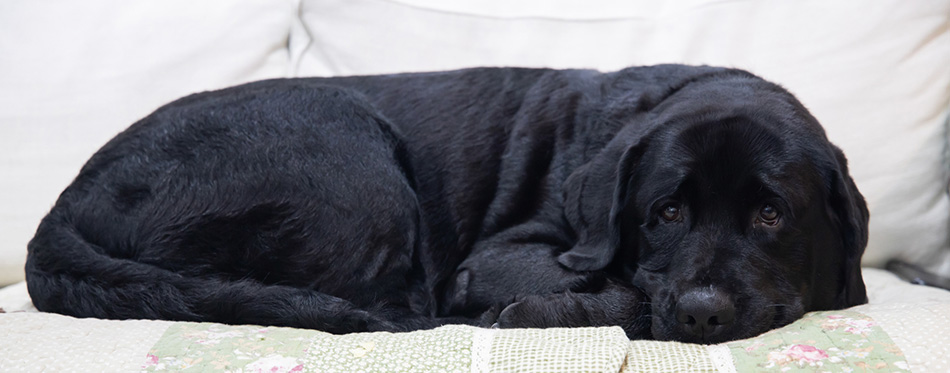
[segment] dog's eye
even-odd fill
[[[779,215],[778,211],[773,205],[766,204],[760,209],[758,218],[759,222],[760,222],[766,225],[773,226],[778,223]]]
[[[660,212],[661,217],[668,222],[672,222],[680,220],[681,214],[680,206],[676,204],[669,204],[664,206]]]

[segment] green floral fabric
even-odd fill
[[[495,330],[453,325],[411,333],[363,333],[344,335],[333,335],[316,331],[273,327],[237,326],[203,323],[174,323],[147,355],[143,370],[151,372],[167,371],[294,372],[454,372],[525,371],[529,372],[572,371],[618,371],[623,362],[628,341],[620,328],[525,329]]]
[[[739,371],[812,371],[861,372],[876,370],[893,372],[910,370],[902,352],[885,332],[869,317],[861,313],[850,311],[811,312],[804,318],[788,326],[764,334],[755,338],[728,343]]]
[[[900,350],[880,327],[868,316],[852,311],[813,312],[795,323],[751,339],[710,346],[651,341],[628,341],[619,327],[491,330],[455,325],[411,333],[361,333],[345,335],[333,335],[316,331],[274,327],[234,326],[206,323],[174,323],[148,353],[142,367],[144,371],[315,372],[404,372],[576,371],[580,372],[655,371],[829,371],[844,372],[877,370],[886,371],[907,370],[907,364]]]
[[[310,330],[277,327],[233,326],[205,323],[177,323],[170,327],[150,352],[144,367],[146,371],[193,371],[198,372],[210,370],[241,372],[307,372],[320,371],[333,372],[436,371],[470,371],[473,328],[450,326],[414,333],[364,333],[339,336]]]

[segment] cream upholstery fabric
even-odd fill
[[[950,1],[905,2],[900,0],[850,1],[829,2],[818,0],[785,1],[635,0],[547,1],[462,0],[458,1],[414,0],[302,0],[302,19],[313,38],[299,57],[298,75],[342,75],[449,69],[474,66],[533,66],[567,68],[580,67],[613,70],[632,65],[675,63],[726,65],[746,69],[785,86],[798,96],[826,128],[832,141],[842,147],[850,161],[851,171],[871,210],[870,243],[863,263],[876,266],[895,256],[917,261],[940,249],[949,250],[950,201],[948,197],[947,120],[950,96]]]
[[[0,285],[21,279],[26,245],[42,217],[89,156],[115,134],[162,104],[189,93],[270,77],[360,74],[446,69],[473,66],[540,66],[612,70],[632,65],[674,62],[742,67],[786,86],[804,102],[825,126],[832,140],[843,148],[851,161],[852,173],[872,208],[871,238],[864,264],[879,265],[893,256],[916,260],[948,248],[950,220],[946,124],[950,99],[950,1],[909,2],[898,0],[828,2],[819,0],[736,1],[568,0],[240,0],[50,1],[8,0],[0,2],[0,238]]]
[[[249,81],[286,75],[288,67],[287,43],[295,9],[293,1],[273,0],[150,0],[140,1],[104,0],[84,1],[52,0],[46,1],[13,0],[0,2],[0,238],[0,285],[22,279],[27,244],[41,219],[92,153],[120,131],[166,102],[197,91],[214,89]]]

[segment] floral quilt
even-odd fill
[[[903,371],[950,372],[950,291],[909,284],[886,272],[874,269],[863,269],[870,303],[846,310],[811,313],[793,324],[750,339],[710,346],[656,341],[628,341],[620,328],[532,329],[495,330],[461,326],[446,326],[432,330],[409,333],[368,333],[340,335],[288,328],[175,322],[156,320],[123,320],[82,319],[35,311],[30,302],[23,283],[0,290],[0,339],[0,372],[82,371],[87,372],[110,371],[337,372],[436,371],[487,372],[491,371],[676,372],[792,371],[831,372]]]
[[[176,323],[167,330],[143,360],[142,369],[148,371],[311,372],[361,371],[374,372],[423,371],[467,372],[512,371],[671,371],[777,371],[828,371],[832,372],[899,371],[909,370],[902,352],[871,317],[855,311],[813,312],[795,323],[751,339],[710,346],[650,341],[628,341],[619,327],[533,330],[529,329],[493,330],[462,326],[446,326],[432,330],[412,333],[370,333],[335,335],[315,331],[275,327],[233,326],[205,323]]]

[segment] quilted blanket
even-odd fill
[[[123,321],[83,319],[30,311],[29,303],[22,304],[23,286],[0,290],[0,306],[7,309],[0,317],[0,371],[219,371],[242,372],[379,371],[450,371],[455,372],[524,371],[595,371],[599,372],[682,371],[730,372],[735,371],[947,371],[950,341],[950,292],[903,283],[883,271],[865,270],[872,304],[841,311],[813,312],[791,325],[748,339],[713,346],[651,341],[629,341],[619,327],[554,329],[486,329],[454,325],[410,333],[367,333],[333,335],[316,331],[289,328],[139,320]]]

